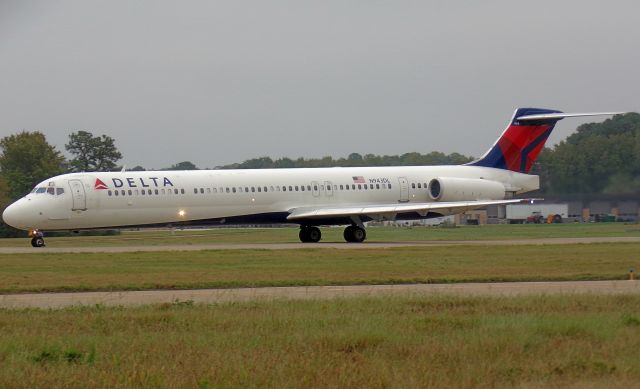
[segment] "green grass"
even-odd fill
[[[136,308],[74,308],[62,310],[0,310],[0,387],[7,387],[265,387],[277,388],[288,387],[467,387],[482,388],[505,387],[568,387],[579,388],[616,387],[620,388],[637,387],[640,380],[640,296],[569,296],[549,297],[471,298],[439,296],[423,297],[418,296],[343,299],[328,301],[283,301],[234,303],[202,306],[184,302]]]
[[[421,247],[361,249],[357,250],[323,249],[261,250],[207,250],[188,252],[75,253],[0,254],[0,293],[51,291],[128,290],[164,288],[203,288],[300,285],[324,285],[456,282],[625,279],[629,268],[640,269],[640,243],[600,243],[596,244],[492,246]]]
[[[587,237],[640,236],[640,225],[619,223],[573,223],[569,224],[535,225],[503,225],[465,226],[452,228],[434,227],[414,227],[410,228],[372,227],[368,229],[368,241],[375,242],[404,241],[474,240],[533,239],[552,238]],[[231,228],[223,229],[173,231],[161,230],[125,231],[120,235],[91,237],[86,236],[47,238],[47,246],[55,247],[146,245],[233,243],[275,243],[298,242],[298,228]],[[323,242],[343,242],[342,228],[323,228]],[[25,234],[25,238],[9,239],[0,239],[0,247],[24,247],[29,245]]]

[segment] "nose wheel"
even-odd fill
[[[31,245],[34,247],[44,247],[45,245],[44,239],[42,238],[35,237],[31,239]]]
[[[45,243],[42,232],[38,230],[34,230],[30,232],[30,236],[32,237],[31,241],[31,245],[34,247],[44,247]]]

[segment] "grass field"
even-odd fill
[[[640,296],[617,296],[514,297],[510,298],[409,297],[363,298],[329,301],[273,301],[199,306],[186,302],[126,309],[97,307],[47,311],[39,310],[0,310],[0,387],[222,387],[477,387],[526,387],[621,388],[638,387],[640,380]]]
[[[572,223],[567,224],[533,225],[496,225],[449,227],[415,227],[409,228],[375,227],[368,228],[368,241],[375,242],[404,241],[472,240],[563,238],[578,237],[640,236],[640,225],[619,223]],[[47,238],[47,245],[51,247],[146,245],[230,243],[275,243],[298,242],[298,230],[294,227],[289,228],[234,228],[199,230],[159,230],[123,231],[121,235],[109,236],[95,236],[53,237]],[[323,228],[323,242],[343,242],[342,228]],[[0,239],[0,247],[25,247],[29,244],[25,234],[25,238],[7,239]]]
[[[209,250],[185,252],[77,253],[0,254],[0,293],[51,291],[127,290],[166,288],[202,288],[303,285],[381,284],[427,282],[576,280],[621,279],[628,277],[629,267],[640,269],[640,243],[597,243],[597,244],[490,246],[419,247],[350,250],[328,249],[256,250]]]

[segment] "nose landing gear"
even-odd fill
[[[36,229],[29,232],[29,236],[32,238],[31,241],[31,245],[34,247],[43,247],[45,246],[45,242],[43,237],[44,235],[41,231]]]

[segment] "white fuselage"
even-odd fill
[[[22,229],[71,230],[132,226],[241,223],[247,224],[288,222],[286,217],[292,209],[377,204],[424,202],[436,201],[429,196],[426,186],[432,179],[445,177],[494,181],[503,184],[505,189],[501,196],[489,195],[478,190],[458,194],[458,198],[469,200],[503,199],[510,194],[527,192],[538,188],[538,177],[506,170],[474,166],[432,166],[428,167],[391,167],[225,170],[116,172],[97,173],[74,173],[57,176],[40,183],[35,190],[9,207],[4,215],[6,223]],[[341,220],[318,220],[317,224],[346,224]]]

